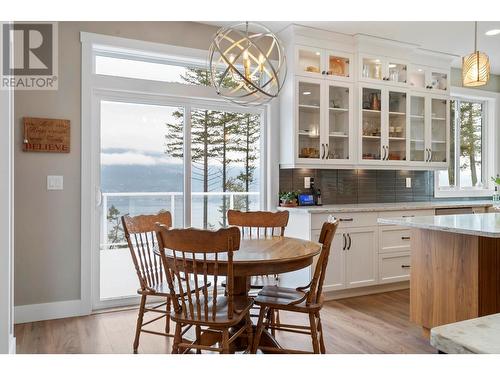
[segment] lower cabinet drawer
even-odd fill
[[[402,281],[409,280],[410,270],[410,252],[406,251],[406,252],[391,253],[387,253],[379,254],[379,283],[389,283]]]
[[[331,220],[338,219],[339,221],[339,229],[344,228],[360,227],[369,226],[376,226],[377,224],[378,214],[375,212],[365,212],[345,213],[341,213],[321,214],[312,214],[311,221],[311,229],[314,230],[321,229],[324,222]]]
[[[379,236],[380,242],[379,253],[395,252],[410,251],[410,239],[411,231],[410,229],[394,226],[379,226]]]

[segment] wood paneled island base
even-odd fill
[[[424,333],[428,335],[430,329],[437,326],[500,312],[500,238],[489,237],[437,230],[412,228],[411,243],[410,316],[410,320],[423,327]]]

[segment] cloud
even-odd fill
[[[127,152],[123,153],[101,153],[101,165],[138,165],[149,166],[171,164],[179,164],[181,161],[168,158],[164,157],[166,156],[160,157],[152,156],[139,153]]]

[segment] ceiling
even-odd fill
[[[371,21],[303,21],[292,22],[266,21],[262,23],[276,33],[292,23],[351,35],[358,34],[365,34],[415,44],[425,49],[462,56],[474,51],[474,23],[470,21],[445,21],[433,22],[421,21],[407,22]],[[478,23],[478,50],[487,53],[490,59],[491,73],[500,74],[500,34],[495,36],[486,36],[485,32],[492,29],[500,29],[500,21],[483,21]],[[220,26],[232,24],[234,22],[207,22],[207,23]],[[454,67],[461,68],[461,58],[457,57],[453,63]]]

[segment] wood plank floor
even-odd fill
[[[427,339],[423,338],[421,329],[408,321],[409,311],[409,290],[398,291],[327,302],[322,311],[322,317],[327,353],[432,353],[436,352],[429,344]],[[17,353],[131,353],[137,313],[136,309],[96,314],[90,316],[22,324],[16,325]],[[139,353],[169,353],[171,348],[171,339],[155,335],[141,334]],[[277,337],[279,342],[288,347],[310,351],[311,346],[309,336],[279,332]],[[298,314],[281,314],[281,322],[306,323],[306,319]],[[163,325],[160,320],[155,328],[160,330]]]

